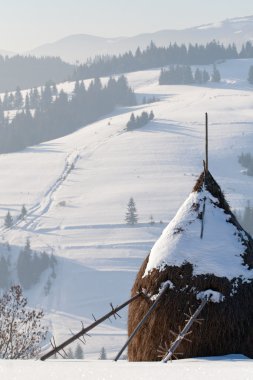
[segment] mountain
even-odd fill
[[[64,60],[73,63],[77,61],[84,62],[88,58],[103,54],[117,54],[125,52],[129,50],[135,51],[138,47],[144,48],[149,44],[151,40],[158,46],[165,46],[171,43],[177,42],[179,44],[183,43],[187,44],[192,43],[204,43],[212,41],[214,39],[222,43],[226,44],[234,42],[240,47],[246,40],[253,40],[253,16],[228,19],[217,23],[212,23],[198,26],[181,30],[163,30],[153,33],[149,33],[141,34],[131,37],[104,38],[85,34],[74,35],[66,37],[53,43],[45,44],[34,49],[27,53],[39,56],[43,56],[47,55],[59,56]]]

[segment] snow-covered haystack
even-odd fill
[[[200,317],[205,319],[201,325],[194,324],[191,336],[192,343],[183,341],[179,349],[184,358],[199,356],[209,356],[242,353],[253,358],[253,241],[249,234],[245,232],[231,211],[219,186],[208,171],[205,178],[204,173],[201,174],[191,194],[181,207],[174,218],[165,229],[141,267],[132,290],[133,296],[138,290],[143,290],[150,298],[139,298],[130,305],[128,325],[130,335],[151,306],[165,283],[169,282],[170,287],[154,311],[141,329],[130,343],[128,351],[129,361],[152,361],[159,360],[158,352],[159,346],[169,345],[173,337],[169,331],[179,332],[179,326],[184,326],[186,317],[184,313],[189,314],[189,308],[195,311],[198,306],[203,295],[211,294],[210,300],[203,310]]]

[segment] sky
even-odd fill
[[[252,0],[0,0],[0,49],[18,52],[24,52],[48,42],[53,42],[69,35],[78,34],[88,34],[106,37],[131,36],[142,33],[156,31],[164,29],[179,29],[223,20],[229,18],[253,15],[253,5]]]

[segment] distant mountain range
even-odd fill
[[[235,42],[237,46],[241,46],[246,41],[253,40],[253,16],[242,17],[229,19],[216,23],[212,23],[198,26],[181,30],[163,30],[153,33],[146,33],[131,37],[106,38],[82,34],[69,36],[55,42],[42,45],[26,53],[32,54],[38,56],[59,56],[65,61],[73,63],[77,61],[82,62],[86,61],[89,57],[93,58],[97,55],[112,54],[116,54],[123,53],[130,50],[135,51],[137,47],[144,48],[152,41],[158,46],[165,46],[175,42],[179,44],[183,43],[187,44],[192,43],[204,43],[212,41],[214,39],[222,43],[227,44]]]

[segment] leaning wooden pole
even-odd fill
[[[156,299],[154,303],[150,308],[143,318],[136,327],[122,348],[117,355],[114,360],[117,361],[120,357],[123,352],[140,329],[153,311],[154,310],[164,294],[170,286],[170,283],[166,283],[168,284],[165,284],[162,290]]]
[[[207,174],[208,172],[208,113],[205,113],[205,170]]]
[[[162,362],[167,363],[173,356],[176,350],[181,343],[186,338],[189,333],[189,331],[194,322],[198,321],[197,319],[202,310],[205,306],[209,299],[205,298],[204,298],[199,306],[193,315],[190,317],[182,331],[179,333],[176,339],[172,344],[170,348],[165,356],[162,360]]]
[[[80,338],[88,332],[112,316],[116,316],[119,311],[127,306],[132,302],[138,298],[144,293],[140,292],[138,294],[131,298],[127,301],[119,306],[115,308],[112,307],[112,310],[99,319],[94,321],[95,322],[79,331],[77,334],[75,334],[71,337],[58,346],[56,346],[51,350],[40,358],[40,360],[44,361],[55,354],[62,350],[67,346],[72,343],[76,340]]]

